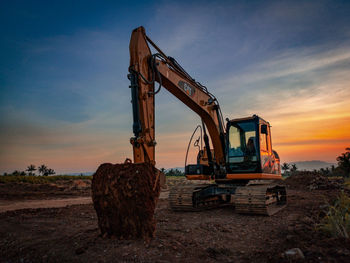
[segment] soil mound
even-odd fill
[[[342,178],[330,179],[327,177],[317,172],[302,171],[304,172],[299,172],[296,174],[288,177],[285,181],[285,183],[293,188],[307,188],[311,190],[318,189],[324,189],[322,190],[331,189],[339,189],[343,187],[344,179]]]
[[[154,211],[159,195],[160,190],[158,174],[158,170],[150,164],[143,163],[137,164],[126,163],[124,164],[111,164],[108,163],[100,165],[93,177],[92,184],[92,197],[95,209],[97,214],[99,227],[103,236],[114,237],[121,239],[134,239],[143,238],[148,239],[154,236],[155,226]]]

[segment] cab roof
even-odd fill
[[[233,122],[239,122],[253,120],[259,119],[258,120],[268,124],[269,126],[269,122],[268,122],[262,118],[255,114],[249,117],[239,118],[238,118],[230,120],[228,121]]]

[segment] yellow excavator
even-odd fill
[[[155,97],[162,86],[200,116],[202,123],[196,129],[200,129],[203,136],[204,146],[200,147],[199,138],[196,142],[199,149],[196,164],[185,164],[185,175],[188,180],[203,180],[196,183],[182,185],[172,188],[169,194],[169,200],[170,208],[177,211],[193,211],[216,207],[223,205],[233,205],[238,213],[273,215],[286,205],[287,200],[285,187],[278,184],[277,180],[281,180],[280,159],[278,155],[272,148],[270,123],[256,115],[250,117],[235,119],[228,119],[224,121],[218,101],[214,95],[204,86],[191,77],[180,65],[175,59],[164,54],[160,48],[147,36],[143,27],[139,27],[132,31],[129,49],[130,53],[130,62],[128,78],[130,82],[133,116],[133,136],[130,140],[133,147],[133,153],[134,163],[148,162],[155,166]],[[156,53],[152,54],[149,44],[153,47]],[[156,81],[159,85],[155,88]],[[211,140],[212,150],[210,146]]]

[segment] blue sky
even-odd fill
[[[45,163],[59,172],[71,172],[92,171],[102,162],[120,162],[132,155],[130,141],[132,123],[129,84],[126,77],[129,62],[128,45],[132,29],[143,25],[151,39],[157,43],[165,53],[176,58],[193,77],[209,88],[219,99],[225,117],[235,118],[257,113],[272,123],[275,149],[280,152],[283,161],[317,159],[334,162],[337,154],[350,144],[350,137],[346,131],[350,118],[349,112],[350,94],[350,1],[128,1],[0,1],[0,89],[0,172],[9,172],[15,169],[23,169],[32,162],[37,165]],[[171,167],[182,165],[189,136],[199,121],[198,117],[163,89],[156,99],[157,159],[158,166]],[[311,149],[307,154],[299,146],[305,145]]]

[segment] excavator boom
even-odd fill
[[[286,192],[284,187],[269,183],[275,179],[281,179],[280,166],[280,161],[277,153],[272,150],[270,124],[255,114],[252,117],[228,120],[225,126],[219,104],[215,96],[208,91],[206,87],[193,79],[173,58],[169,57],[147,36],[142,26],[133,30],[130,42],[130,58],[129,75],[133,109],[133,130],[134,136],[129,140],[133,146],[134,163],[155,163],[155,96],[163,86],[173,95],[181,101],[201,118],[205,147],[199,151],[196,164],[186,165],[185,170],[187,179],[196,180],[202,180],[215,179],[215,184],[211,182],[206,184],[201,183],[184,186],[179,186],[171,190],[169,197],[170,207],[174,210],[185,210],[190,211],[204,209],[230,203],[235,205],[238,212],[244,213],[273,214],[285,206],[286,202]],[[150,47],[151,45],[158,53],[152,54]],[[155,89],[155,83],[159,83],[159,87]],[[212,143],[212,150],[210,146],[209,135]]]
[[[133,146],[134,162],[149,162],[155,165],[155,129],[154,118],[155,120],[154,101],[155,95],[159,90],[155,92],[155,82],[159,83],[188,107],[198,114],[206,126],[213,145],[215,157],[216,167],[225,167],[225,149],[223,121],[219,105],[215,97],[203,86],[198,83],[193,79],[177,64],[175,60],[165,55],[146,35],[144,27],[140,27],[132,31],[130,46],[130,57],[129,78],[131,82],[133,110],[133,127],[134,137],[130,139]],[[149,43],[159,52],[152,56],[148,43]],[[209,150],[209,142],[207,147]]]

